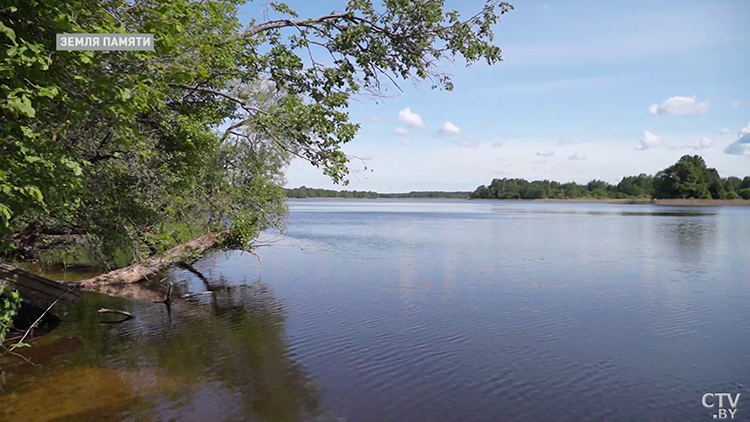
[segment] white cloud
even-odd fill
[[[733,101],[731,104],[731,106],[736,108],[750,106],[750,103],[743,103],[739,101]]]
[[[587,158],[585,154],[578,152],[576,152],[568,157],[569,160],[586,160],[586,158]]]
[[[705,137],[699,141],[686,144],[681,147],[684,149],[694,149],[696,150],[710,148],[714,146],[714,142],[710,139]]]
[[[445,121],[443,125],[439,132],[440,134],[449,136],[450,135],[455,135],[460,133],[461,131],[459,127],[449,121]]]
[[[750,122],[748,125],[741,129],[737,140],[727,146],[724,151],[725,154],[734,155],[741,155],[750,156]]]
[[[663,145],[659,136],[654,134],[649,131],[645,131],[643,139],[639,140],[640,144],[634,148],[635,150],[642,151],[650,149],[659,147]]]
[[[401,136],[406,136],[408,133],[408,129],[400,127],[395,129],[394,129],[393,133],[396,135]]]
[[[690,97],[684,97],[677,96],[669,98],[660,104],[652,104],[649,108],[649,113],[653,115],[672,115],[679,116],[700,115],[704,115],[708,113],[709,104],[708,101],[702,102],[698,101],[696,96]]]
[[[503,146],[503,143],[500,141],[495,141],[492,145],[493,148],[498,148]]]
[[[480,145],[479,142],[471,140],[465,140],[461,141],[453,141],[453,143],[463,148],[479,148]]]
[[[411,144],[411,142],[409,140],[405,139],[400,142],[401,144],[402,145],[407,146]]]
[[[579,183],[585,183],[594,178],[617,184],[624,175],[653,174],[673,164],[689,150],[669,150],[663,147],[643,152],[632,149],[640,137],[628,142],[618,137],[609,138],[603,137],[585,143],[585,148],[568,147],[570,151],[555,148],[556,156],[546,159],[551,168],[548,172],[544,163],[536,163],[536,169],[531,166],[535,160],[546,160],[535,153],[551,146],[558,138],[532,138],[502,139],[504,146],[499,149],[492,149],[492,142],[500,139],[475,139],[480,142],[479,148],[462,148],[451,142],[422,143],[408,137],[401,138],[390,135],[391,127],[385,133],[393,138],[391,142],[382,142],[381,134],[364,132],[359,139],[346,145],[345,152],[349,155],[372,158],[368,162],[367,179],[352,176],[347,189],[366,190],[381,192],[407,192],[411,190],[473,190],[481,184],[487,184],[495,177],[494,171],[512,171],[514,177],[521,177],[528,180],[547,179],[565,182],[573,180]],[[700,140],[702,136],[708,136],[716,143],[716,147],[698,151],[710,166],[717,168],[723,177],[731,175],[743,176],[748,174],[750,155],[730,155],[723,153],[724,148],[737,138],[736,127],[733,139],[720,140],[705,134],[681,134],[672,138],[664,134],[662,140],[681,147],[688,139]],[[287,186],[294,187],[303,185],[323,188],[342,189],[341,185],[336,185],[319,169],[300,159],[295,159],[287,171]],[[569,161],[567,156],[578,150],[588,155],[586,161]],[[406,138],[411,140],[410,146],[403,146],[398,143]],[[458,134],[455,140],[472,139]],[[349,164],[359,166],[358,160]]]
[[[731,133],[731,130],[727,128],[723,128],[719,130],[719,133],[722,134],[727,134]]]
[[[410,108],[406,108],[400,111],[399,111],[398,115],[399,121],[403,122],[408,125],[415,128],[421,128],[425,126],[420,115],[411,111]]]
[[[555,152],[554,149],[548,149],[546,150],[538,151],[537,150],[536,155],[544,157],[549,157],[554,156]]]

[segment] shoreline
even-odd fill
[[[475,201],[522,202],[549,202],[572,203],[598,203],[628,205],[646,205],[669,206],[750,206],[750,200],[741,199],[731,200],[686,199],[666,199],[652,200],[648,198],[627,198],[599,199],[591,198],[569,199],[557,199],[553,198],[541,199],[482,199],[478,198],[474,199],[456,198],[360,198],[338,197],[308,197],[306,198],[287,198],[287,200],[358,200],[363,201],[396,200],[421,201],[430,200]]]
[[[531,200],[529,201],[548,202],[581,202],[604,203],[615,204],[646,205],[671,206],[750,206],[750,200],[741,199],[733,200],[685,199],[661,199],[653,200],[646,198],[621,198],[617,199],[545,199]]]

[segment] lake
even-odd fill
[[[175,285],[175,295],[211,290],[215,293],[173,303],[170,313],[160,301],[166,289],[157,280],[117,290],[128,299],[85,292],[77,303],[57,309],[63,324],[23,352],[37,367],[15,358],[3,360],[3,390],[0,394],[0,419],[12,421],[238,421],[583,422],[709,421],[715,411],[700,404],[704,393],[741,393],[735,420],[750,421],[750,211],[748,207],[678,207],[584,203],[424,200],[291,200],[286,236],[265,234],[257,254],[215,251],[187,268],[174,268],[162,275]],[[95,312],[102,307],[131,311],[136,319],[121,323],[101,323],[115,318]]]

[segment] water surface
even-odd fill
[[[180,294],[210,290],[215,294],[175,303],[170,312],[160,303],[165,289],[157,280],[118,292],[127,299],[86,293],[78,303],[58,311],[64,323],[24,353],[40,368],[15,359],[2,361],[6,384],[0,398],[0,419],[24,421],[181,420],[190,421],[569,421],[689,421],[712,420],[699,401],[705,392],[742,393],[736,420],[750,420],[750,259],[750,209],[742,207],[672,207],[645,205],[428,200],[291,200],[287,236],[267,236],[258,252],[263,262],[251,254],[218,252],[201,259],[190,269],[174,268],[165,274]],[[101,324],[100,307],[130,310],[137,318],[121,324]]]

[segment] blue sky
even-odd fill
[[[356,139],[344,147],[346,153],[364,159],[371,171],[360,175],[361,161],[353,160],[349,189],[389,192],[416,190],[470,190],[495,178],[512,177],[584,182],[596,178],[616,183],[624,175],[656,172],[688,153],[701,155],[723,175],[750,175],[750,133],[750,102],[750,33],[748,1],[520,1],[512,2],[516,10],[503,16],[495,28],[496,44],[502,48],[504,61],[491,67],[483,63],[469,68],[445,63],[442,69],[452,74],[456,89],[451,92],[430,90],[429,84],[402,83],[405,92],[384,101],[362,100],[351,104],[351,119],[363,124]],[[335,187],[322,172],[303,162],[293,162],[287,172],[288,186]],[[292,1],[287,3],[303,17],[312,17],[345,8],[345,0],[320,2]],[[481,8],[482,1],[448,1],[446,7],[460,10],[466,15]],[[242,18],[258,16],[258,3],[244,7]]]

